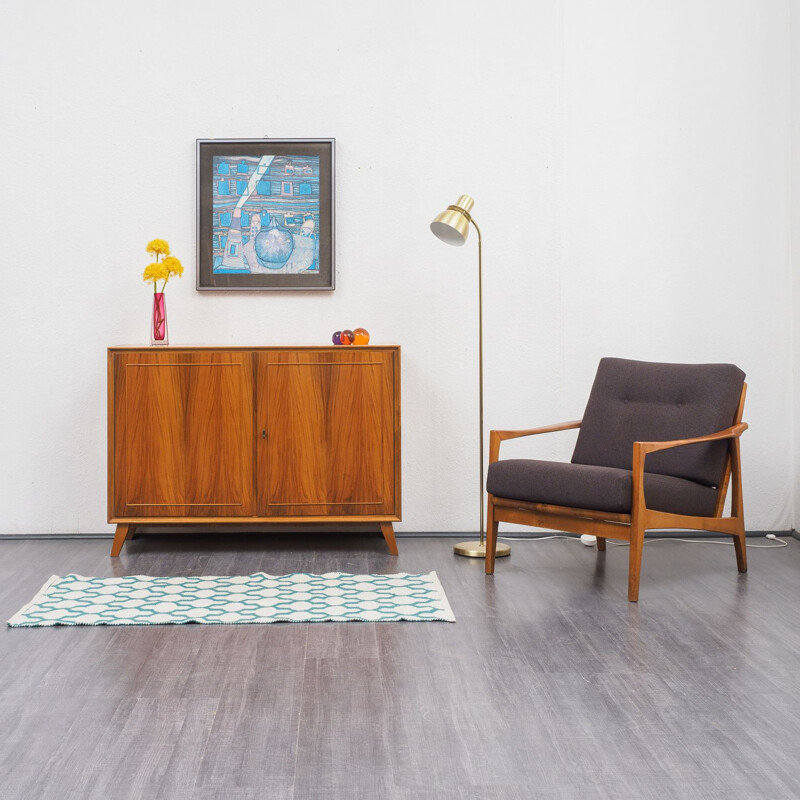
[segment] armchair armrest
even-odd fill
[[[748,427],[747,423],[739,422],[721,431],[704,436],[668,441],[634,442],[632,463],[633,503],[634,514],[646,511],[644,492],[644,470],[646,454],[692,444],[728,439],[737,440]]]
[[[634,464],[636,461],[636,456],[637,450],[645,455],[649,453],[697,443],[709,442],[724,439],[738,438],[749,426],[745,423],[740,422],[732,426],[723,430],[709,435],[678,440],[654,442],[634,442]]]
[[[582,420],[578,420],[530,429],[520,430],[490,430],[490,454],[489,463],[493,463],[497,461],[499,457],[500,442],[510,439],[523,437],[540,434],[579,428]]]

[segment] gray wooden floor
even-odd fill
[[[452,556],[452,539],[399,539],[400,558],[389,557],[380,537],[232,535],[218,537],[183,535],[141,537],[128,544],[120,560],[108,558],[110,542],[99,540],[0,541],[0,615],[7,620],[53,573],[187,575],[344,571],[353,572],[438,571],[458,623],[425,623],[19,629],[0,630],[0,799],[182,800],[383,799],[419,800],[564,798],[757,800],[800,797],[800,541],[780,550],[749,550],[750,574],[738,575],[732,547],[657,542],[646,547],[640,604],[626,603],[627,549],[610,547],[605,555],[568,541],[515,542],[511,559],[499,561],[494,579],[483,575],[482,563]]]

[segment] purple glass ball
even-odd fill
[[[341,331],[337,331],[333,333],[332,337],[332,341],[334,345],[341,345]]]

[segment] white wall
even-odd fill
[[[476,530],[476,244],[448,249],[428,232],[430,218],[464,191],[476,197],[475,216],[484,231],[487,427],[531,426],[580,416],[597,362],[603,354],[676,361],[736,361],[749,375],[745,497],[751,530],[791,527],[792,446],[784,431],[792,409],[789,147],[790,143],[788,2],[706,0],[515,2],[307,2],[291,17],[285,3],[245,0],[226,6],[216,2],[8,2],[0,10],[0,133],[4,166],[0,210],[3,257],[0,533],[105,531],[105,346],[147,342],[150,297],[140,278],[147,240],[162,236],[191,269],[167,291],[172,343],[324,344],[337,327],[364,325],[378,342],[403,344],[404,531]],[[337,288],[334,294],[200,294],[194,291],[194,139],[264,136],[337,138]],[[509,446],[507,453],[567,458],[569,434],[551,441]]]

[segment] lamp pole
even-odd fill
[[[464,556],[484,558],[486,554],[484,532],[484,418],[483,355],[482,271],[482,237],[480,228],[470,214],[474,201],[469,195],[461,195],[455,205],[448,206],[446,210],[437,216],[431,224],[431,230],[438,238],[448,244],[462,246],[467,239],[470,223],[474,226],[478,237],[478,301],[479,323],[479,499],[479,541],[462,542],[454,546],[454,553]],[[496,557],[509,556],[510,548],[508,544],[499,542],[496,547]]]
[[[484,549],[485,556],[484,525],[484,495],[483,486],[484,464],[484,382],[483,359],[483,325],[482,302],[482,238],[480,229],[475,220],[470,217],[470,221],[476,230],[478,238],[478,288],[479,310],[479,440],[480,444],[479,483],[480,512],[479,519],[479,528],[480,544]]]

